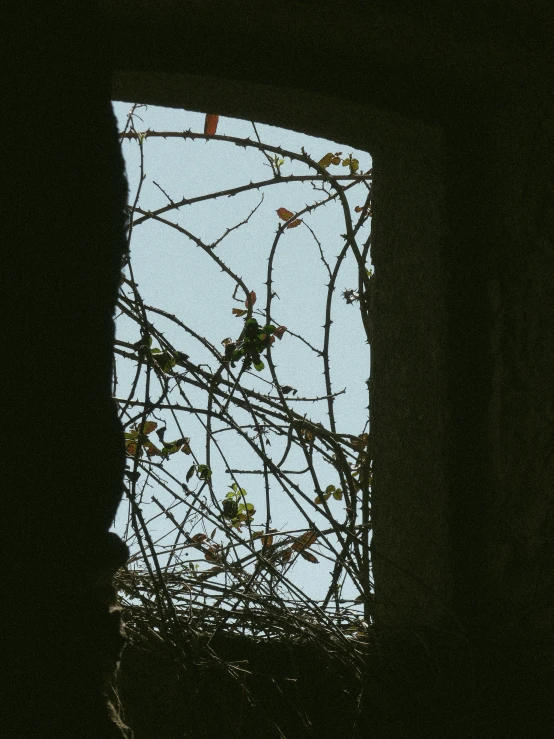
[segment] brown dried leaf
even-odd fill
[[[216,132],[219,119],[219,116],[214,114],[207,114],[205,119],[204,130],[204,135],[214,135]]]
[[[301,551],[309,547],[316,541],[318,537],[318,533],[312,530],[309,530],[296,539],[291,548],[295,551]]]

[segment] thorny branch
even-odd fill
[[[133,555],[128,569],[117,576],[122,598],[130,609],[150,609],[162,635],[180,644],[182,633],[211,632],[224,629],[256,635],[301,634],[332,643],[347,652],[349,643],[362,635],[371,619],[370,518],[371,462],[368,426],[339,433],[334,403],[346,390],[332,387],[333,363],[330,349],[337,280],[344,261],[353,258],[358,273],[357,286],[342,293],[348,304],[355,304],[361,313],[362,343],[371,341],[370,304],[371,278],[368,227],[371,214],[371,172],[359,172],[356,158],[329,153],[317,161],[306,154],[263,143],[254,125],[255,139],[184,132],[136,131],[137,106],[133,107],[121,137],[139,148],[139,181],[130,208],[129,244],[138,227],[149,222],[178,233],[184,248],[191,244],[202,250],[215,270],[224,271],[235,288],[229,295],[240,307],[232,309],[240,326],[237,338],[205,337],[182,317],[146,302],[134,277],[132,253],[122,277],[118,307],[120,320],[125,320],[125,338],[116,340],[113,390],[126,436],[128,519],[123,529]],[[280,221],[268,253],[264,301],[239,275],[219,248],[230,234],[247,227],[265,198],[211,244],[175,219],[182,208],[295,182],[310,182],[316,199],[294,212],[278,209]],[[193,197],[174,198],[162,184],[154,183],[168,203],[153,210],[141,204],[145,180],[145,142],[152,138],[211,141],[261,152],[273,177]],[[327,277],[322,341],[294,330],[294,316],[287,316],[288,329],[277,318],[285,309],[275,309],[275,262],[290,229],[300,226],[315,245]],[[323,371],[325,392],[302,394],[282,381],[275,360],[294,350],[297,341],[314,357],[303,373]],[[334,258],[314,226],[305,220],[332,202],[341,205],[343,247]],[[319,569],[332,567],[319,600],[308,596],[295,576],[295,565],[302,560]],[[294,526],[275,523],[284,500],[297,510]],[[282,174],[286,161],[309,167],[309,174]],[[320,408],[315,421],[298,409],[307,406]],[[333,174],[337,165],[347,166],[348,174]],[[181,335],[178,346],[167,337]],[[329,486],[330,470],[338,483]],[[237,447],[245,451],[237,464]],[[354,196],[361,205],[350,206]],[[207,298],[215,304],[220,296]]]

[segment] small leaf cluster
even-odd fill
[[[322,167],[326,168],[332,165],[338,165],[342,163],[342,167],[349,167],[350,174],[355,174],[359,167],[359,160],[355,158],[350,153],[346,158],[341,161],[342,152],[337,152],[335,153],[329,152],[317,163]]]
[[[153,365],[155,369],[160,370],[164,374],[169,372],[179,362],[188,358],[188,355],[178,351],[171,352],[167,350],[163,350],[157,347],[152,348],[152,338],[147,339],[142,338],[132,346],[136,349],[140,359]]]
[[[254,505],[245,500],[247,492],[244,488],[239,487],[237,483],[233,483],[222,502],[222,506],[223,516],[228,519],[232,526],[240,530],[242,526],[251,522],[256,512]]]
[[[281,207],[276,211],[280,219],[284,221],[289,221],[294,217],[294,213],[283,207]],[[295,219],[286,225],[287,229],[295,228],[302,223],[302,219]]]
[[[318,505],[319,505],[326,501],[332,496],[335,500],[342,500],[343,492],[341,488],[337,488],[333,485],[329,485],[321,496],[317,496],[314,501]]]
[[[242,333],[242,338],[235,342],[229,339],[224,340],[225,350],[225,354],[224,361],[229,362],[233,368],[236,362],[242,359],[244,367],[247,371],[253,365],[257,372],[264,369],[264,363],[261,358],[261,353],[267,349],[275,340],[275,336],[280,339],[285,330],[285,327],[276,327],[270,324],[261,326],[255,317],[253,317],[245,320],[244,329]]]
[[[319,535],[317,531],[308,530],[294,540],[291,546],[286,549],[281,553],[280,558],[281,562],[286,563],[290,561],[293,554],[299,555],[304,559],[315,565],[320,561],[311,552],[307,551],[316,541]]]
[[[164,441],[165,427],[156,432],[161,443],[160,446],[156,446],[149,437],[152,432],[157,429],[158,424],[153,421],[147,421],[129,431],[124,433],[126,452],[128,457],[142,456],[144,450],[149,457],[156,456],[160,456],[165,459],[179,451],[181,451],[187,455],[191,454],[190,443],[190,438],[184,437],[171,441]]]

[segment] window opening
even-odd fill
[[[224,630],[264,637],[297,634],[324,634],[338,644],[363,637],[371,620],[369,403],[371,166],[370,156],[344,146],[263,125],[176,110],[115,103],[130,187],[129,257],[123,272],[117,311],[113,389],[124,428],[127,455],[126,494],[115,525],[130,547],[133,556],[117,582],[133,632],[133,612],[150,611],[156,632],[170,616],[202,631]]]

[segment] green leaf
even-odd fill
[[[329,152],[318,162],[319,165],[325,168],[326,168],[331,165],[333,161],[334,155],[333,153]]]
[[[196,473],[199,479],[206,480],[210,478],[212,474],[211,470],[206,464],[202,464],[197,466]]]
[[[330,485],[326,488],[325,493],[332,493],[335,491],[335,487],[334,485]]]
[[[346,167],[347,166],[349,167],[352,174],[356,172],[359,167],[359,161],[356,159],[351,156],[353,155],[349,155],[349,157],[348,157],[342,161],[342,166]]]
[[[263,370],[265,366],[263,362],[264,361],[254,362],[254,367],[257,371],[261,371]]]
[[[156,356],[156,361],[163,372],[168,372],[171,368],[175,366],[176,362],[175,357],[167,351],[163,351]]]
[[[226,498],[231,498],[236,499],[247,496],[247,490],[241,487],[236,483],[231,484],[231,490],[226,494]]]
[[[174,454],[179,451],[180,451],[181,447],[181,440],[179,440],[179,443],[172,442],[165,444],[162,450],[162,455],[167,456]]]
[[[317,496],[314,500],[315,504],[318,505],[324,504],[322,503],[330,498],[331,494],[332,493],[327,493],[322,496]]]

